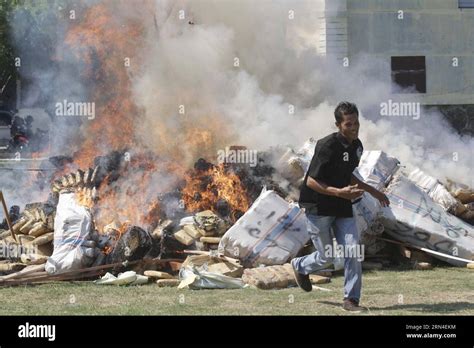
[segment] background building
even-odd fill
[[[395,82],[399,87],[394,88],[394,97],[401,97],[405,100],[415,100],[426,106],[437,106],[461,132],[474,133],[474,0],[325,0],[324,25],[318,36],[319,44],[318,49],[322,55],[335,55],[338,59],[353,58],[362,55],[376,58],[385,62],[385,69],[374,71],[377,79]]]

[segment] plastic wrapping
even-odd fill
[[[223,235],[218,249],[223,251],[225,255],[239,259],[244,267],[256,267],[260,265],[277,265],[286,263],[297,254],[300,249],[308,242],[309,236],[307,229],[307,219],[303,211],[295,204],[286,201],[273,191],[263,190],[261,194],[246,213]]]
[[[442,184],[435,178],[425,173],[418,168],[409,173],[408,179],[426,192],[435,202],[439,204],[443,207],[445,211],[454,212],[457,205],[460,204]]]
[[[392,177],[396,172],[398,168],[399,162],[396,158],[388,156],[384,151],[364,151],[360,160],[359,166],[355,169],[354,174],[368,184],[378,189],[379,190],[386,186]]]
[[[117,277],[110,273],[106,273],[101,279],[94,281],[95,284],[102,285],[140,285],[148,283],[149,278],[145,276],[137,274],[133,271],[126,271],[128,272],[119,273]]]
[[[62,193],[59,197],[56,214],[54,222],[54,250],[52,256],[48,258],[45,269],[49,274],[55,274],[71,270],[84,268],[93,264],[94,258],[87,255],[94,256],[95,250],[89,250],[82,244],[89,239],[92,228],[92,216],[87,208],[77,203],[74,193]]]
[[[391,203],[390,209],[384,209],[382,217],[386,232],[396,239],[407,244],[432,250],[446,254],[470,260],[474,259],[474,228],[460,219],[448,213],[439,205],[432,200],[429,195],[403,175],[397,175],[392,180],[386,191]],[[454,260],[445,259],[451,264],[464,266],[465,265]]]
[[[240,278],[235,278],[216,273],[203,270],[200,270],[196,267],[184,267],[180,269],[179,278],[181,282],[178,287],[178,289],[182,289],[187,287],[191,289],[238,289],[243,288],[246,286]]]

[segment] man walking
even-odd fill
[[[334,253],[330,229],[333,228],[337,243],[343,247],[344,252],[344,293],[343,308],[348,311],[361,312],[366,308],[358,306],[361,294],[361,280],[362,270],[360,260],[361,256],[355,252],[359,246],[359,234],[352,212],[352,203],[359,200],[365,190],[378,200],[384,206],[388,206],[389,201],[386,195],[356,178],[352,173],[358,165],[363,149],[362,142],[358,139],[359,125],[357,105],[349,102],[340,102],[334,112],[338,131],[319,140],[316,145],[315,152],[301,189],[299,202],[301,207],[305,209],[308,220],[308,230],[316,251],[303,257],[295,258],[291,261],[297,285],[306,291],[312,291],[312,286],[309,279],[309,274],[328,267],[334,261]]]

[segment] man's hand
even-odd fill
[[[353,186],[356,186],[371,194],[374,198],[378,200],[382,206],[382,207],[386,207],[389,206],[390,202],[387,196],[373,187],[365,183],[359,179],[353,174],[352,173],[351,182],[351,183],[356,184]]]
[[[388,207],[390,204],[389,198],[383,193],[379,191],[374,189],[373,191],[369,192],[372,196],[378,200],[382,206],[383,207]]]
[[[356,185],[352,185],[344,187],[345,188],[338,189],[337,193],[337,197],[344,198],[342,199],[352,200],[360,197],[364,192],[364,190],[358,188],[358,187],[357,183]]]

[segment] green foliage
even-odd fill
[[[57,17],[67,5],[67,1],[61,0],[0,0],[0,89],[9,76],[15,77],[18,72],[16,68],[14,59],[19,54],[15,50],[15,46],[13,40],[13,36],[12,19],[15,14],[22,13],[28,18],[28,30],[23,33],[17,33],[17,39],[28,40],[31,33],[37,35],[45,35],[49,32],[54,32],[51,27],[55,23],[51,19],[51,14],[55,13]]]
[[[16,73],[16,70],[14,66],[14,51],[9,39],[9,23],[8,21],[9,15],[14,8],[18,5],[18,1],[12,0],[1,0],[0,3],[0,88],[2,87],[8,77],[9,76]]]

